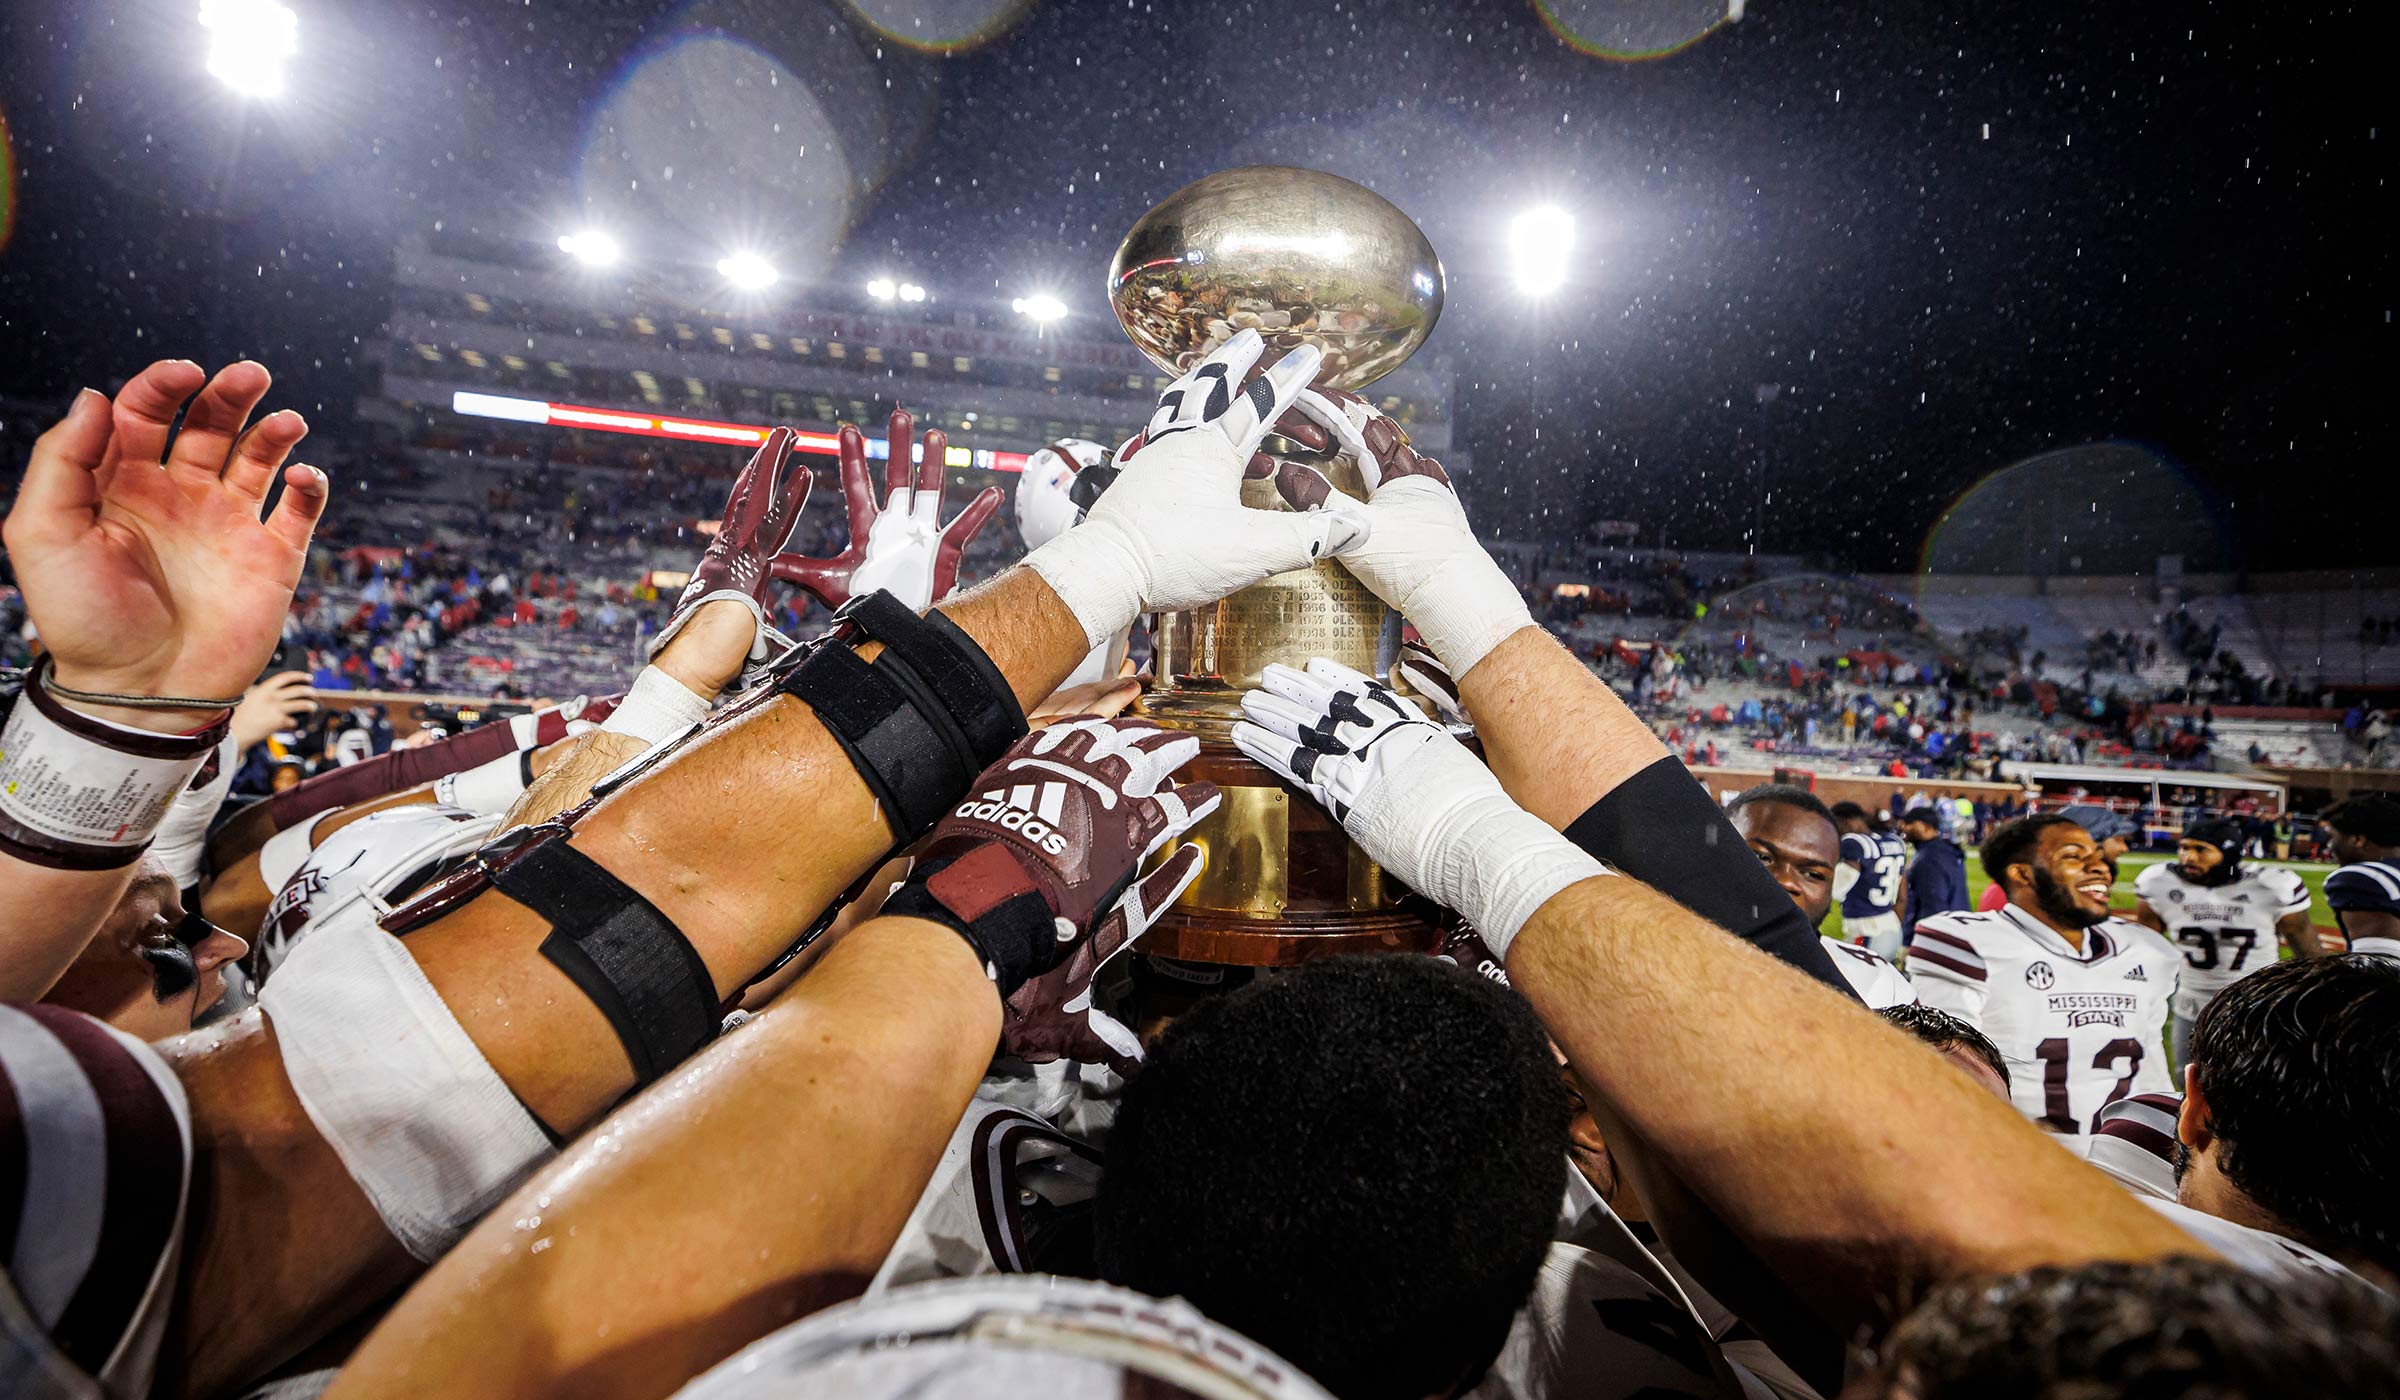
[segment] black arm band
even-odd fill
[[[1570,824],[1563,834],[1582,850],[1674,899],[1701,916],[1828,985],[1856,997],[1831,962],[1816,931],[1750,850],[1719,806],[1677,759],[1664,756],[1614,789]]]
[[[809,649],[778,687],[808,705],[831,732],[874,795],[903,845],[923,835],[1028,726],[1005,678],[968,636],[939,614],[916,615],[885,592],[852,600],[836,616],[845,627],[834,642]],[[884,651],[871,665],[844,643],[853,632],[883,643]]]
[[[1005,1001],[1046,960],[1054,963],[1059,939],[1050,906],[1022,874],[1005,874],[1001,880],[943,880],[966,857],[950,856],[928,860],[887,897],[880,914],[923,919],[950,927],[969,942]],[[998,864],[988,855],[976,854],[971,861],[989,866]],[[1003,852],[997,852],[1000,860],[1014,861]]]
[[[657,1079],[714,1036],[720,1026],[719,1003],[706,964],[680,931],[644,897],[568,844],[569,829],[556,823],[516,831],[485,847],[477,856],[495,887],[552,923],[539,951],[577,985],[609,1021],[632,1065],[638,1087]]]

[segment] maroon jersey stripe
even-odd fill
[[[100,1373],[138,1311],[161,1257],[171,1243],[182,1200],[184,1177],[183,1139],[174,1108],[130,1051],[96,1021],[62,1008],[26,1007],[76,1058],[104,1110],[106,1131],[106,1184],[101,1236],[90,1268],[54,1329],[55,1344],[89,1374]]]
[[[1979,982],[1988,981],[1986,969],[1979,963],[1971,964],[1949,956],[1939,949],[1925,947],[1921,942],[1911,951],[1910,958],[1911,963],[1924,962],[1946,968],[1962,977]]]

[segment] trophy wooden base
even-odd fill
[[[1446,913],[1407,892],[1358,848],[1324,809],[1222,739],[1204,733],[1202,753],[1177,774],[1180,781],[1213,781],[1225,795],[1221,807],[1185,837],[1202,845],[1208,856],[1202,874],[1141,942],[1143,951],[1188,961],[1283,968],[1339,953],[1435,951],[1444,935]]]

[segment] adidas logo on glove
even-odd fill
[[[986,822],[1019,834],[1054,858],[1066,854],[1066,838],[1054,828],[1062,815],[1067,794],[1064,784],[1053,782],[988,791],[954,809],[955,817]]]

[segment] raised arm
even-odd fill
[[[2057,1149],[2009,1107],[1941,1064],[1938,1056],[1849,1000],[1735,941],[1682,905],[1592,859],[1515,806],[1458,742],[1376,682],[1315,661],[1306,673],[1270,672],[1268,692],[1249,695],[1237,743],[1323,800],[1368,852],[1409,885],[1461,911],[1505,962],[1512,984],[1530,1000],[1586,1087],[1755,1252],[1840,1327],[1857,1323],[1934,1281],[2045,1263],[2197,1252],[2190,1240]]]
[[[1358,462],[1371,490],[1371,534],[1336,557],[1418,629],[1435,662],[1411,662],[1403,672],[1420,690],[1454,689],[1476,728],[1491,769],[1513,801],[1588,852],[1653,884],[1733,933],[1835,987],[1846,987],[1807,921],[1753,858],[1714,801],[1609,687],[1535,622],[1514,586],[1475,538],[1444,469],[1413,451],[1399,425],[1351,394],[1312,390],[1283,429],[1302,441],[1338,447]],[[1321,479],[1286,472],[1277,485],[1296,506],[1330,504]]]
[[[0,998],[37,999],[76,956],[124,890],[164,811],[224,733],[228,715],[273,652],[328,487],[322,472],[283,462],[307,428],[289,409],[248,423],[271,381],[264,368],[245,360],[211,378],[189,361],[161,361],[129,380],[115,400],[85,389],[62,421],[38,439],[3,531],[10,562],[46,651],[10,712],[0,746],[0,884],[11,912],[0,932]],[[286,487],[271,513],[264,506],[279,480]]]
[[[959,636],[948,661],[860,677],[880,648],[838,649],[752,696],[557,836],[483,858],[484,875],[424,895],[404,944],[369,926],[318,930],[268,984],[265,1015],[175,1047],[204,1159],[186,1272],[183,1349],[200,1391],[245,1380],[412,1271],[401,1243],[430,1258],[547,1156],[550,1136],[571,1137],[714,1026],[714,1009],[784,953],[846,887],[957,801],[976,766],[947,769],[927,746],[968,742],[953,705],[971,703],[981,734],[997,701],[978,677],[987,665],[1019,712],[1050,693],[1093,644],[1148,608],[1193,607],[1324,553],[1340,521],[1243,510],[1237,502],[1243,460],[1268,421],[1249,394],[1210,399],[1180,380],[1155,423],[1167,428],[1084,522],[993,583],[936,609]],[[1314,354],[1296,351],[1267,376],[1285,402],[1314,369]],[[529,853],[573,877],[544,895],[518,874]],[[1262,347],[1241,336],[1213,363],[1236,382]],[[607,972],[618,938],[640,938],[650,954]]]

